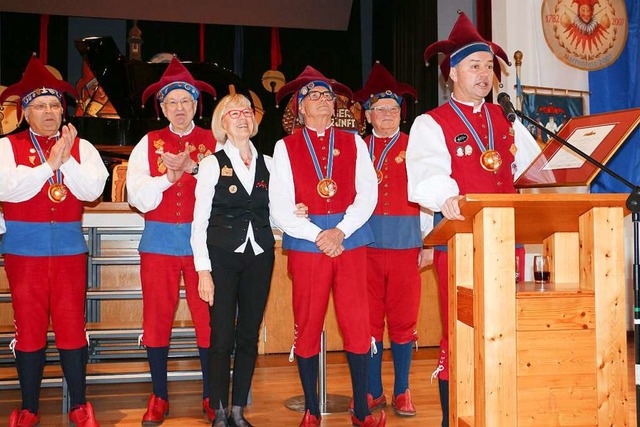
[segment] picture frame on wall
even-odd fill
[[[535,120],[545,128],[554,133],[558,133],[562,127],[566,124],[570,118],[582,116],[588,114],[587,107],[587,100],[588,92],[572,90],[529,86],[522,86],[522,112],[527,116]],[[549,137],[534,125],[523,119],[523,123],[541,146],[549,142]]]

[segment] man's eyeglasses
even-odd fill
[[[228,114],[230,118],[234,119],[238,119],[242,115],[249,118],[253,116],[255,112],[251,109],[232,109],[234,110],[229,110],[226,114],[227,116]]]
[[[400,112],[400,107],[398,106],[377,106],[370,109],[377,113],[384,114],[396,114]]]
[[[62,108],[62,105],[58,103],[52,103],[48,104],[44,103],[39,103],[37,104],[30,104],[28,107],[38,112],[44,112],[48,107],[51,111],[55,112],[59,112]]]
[[[335,95],[333,92],[329,91],[319,92],[321,91],[313,91],[313,90],[308,92],[307,97],[312,101],[316,101],[320,99],[321,97],[325,99],[324,100],[328,101],[332,101],[335,99]]]
[[[177,108],[179,104],[183,108],[194,102],[194,100],[185,98],[186,99],[176,100],[170,100],[164,101],[164,106],[165,104],[168,108],[173,109]]]

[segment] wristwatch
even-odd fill
[[[199,169],[199,163],[196,163],[196,164],[193,168],[190,173],[190,175],[194,176],[198,173]]]

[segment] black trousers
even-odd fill
[[[208,364],[209,374],[210,406],[215,409],[228,407],[230,379],[231,357],[235,349],[233,375],[232,406],[246,406],[256,361],[260,325],[262,320],[270,287],[275,255],[272,247],[267,249],[260,255],[255,256],[249,242],[245,253],[236,253],[217,247],[209,246],[214,286],[214,305],[210,307],[211,339]]]

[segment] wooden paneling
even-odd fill
[[[580,284],[587,289],[595,291],[595,305],[597,324],[596,334],[595,355],[598,362],[597,369],[598,421],[599,425],[625,425],[628,421],[625,407],[628,403],[628,391],[627,378],[624,374],[627,362],[625,316],[625,306],[626,302],[623,234],[619,231],[623,228],[622,208],[614,208],[596,207],[579,218],[580,234],[580,263],[582,267],[580,274]]]
[[[457,320],[471,327],[474,327],[473,320],[473,290],[462,286],[457,288]]]
[[[13,311],[10,301],[5,303],[0,303],[0,325],[13,325]],[[0,267],[0,289],[4,290],[9,291],[9,286],[4,267]]]
[[[579,236],[577,232],[569,233],[564,233],[558,232],[543,241],[544,254],[550,256],[551,260],[551,282],[556,283],[576,283],[579,279]]]
[[[579,330],[595,328],[595,311],[593,293],[585,294],[581,296],[553,297],[547,297],[548,293],[540,293],[540,297],[517,298],[517,331],[535,331],[558,330],[574,329]]]
[[[481,420],[479,425],[494,426],[505,426],[515,424],[517,416],[516,374],[516,352],[515,267],[513,249],[515,245],[514,232],[514,209],[510,207],[484,208],[473,218],[474,266],[474,307],[475,357],[476,383],[484,386],[476,388],[474,396],[475,404],[475,420]]]
[[[517,337],[518,342],[517,351],[517,377],[527,376],[566,375],[594,375],[596,363],[595,355],[593,351],[595,343],[595,334],[593,330],[578,331],[570,330],[568,331],[536,331],[518,332]]]
[[[449,254],[455,254],[455,256],[449,256],[449,346],[450,352],[449,371],[458,373],[457,379],[450,381],[450,423],[455,426],[454,419],[473,419],[474,409],[475,376],[474,363],[474,338],[475,332],[473,328],[459,321],[456,313],[460,312],[459,301],[455,296],[455,290],[473,295],[474,283],[473,268],[473,235],[469,233],[461,233],[453,236],[448,245]],[[473,306],[470,310],[473,316]],[[456,334],[451,333],[455,328]],[[450,351],[454,348],[458,351]],[[473,324],[473,318],[470,323]]]
[[[555,375],[518,378],[518,427],[529,426],[533,427],[548,426],[598,426],[597,421],[595,379],[595,374],[587,375],[559,376]]]

